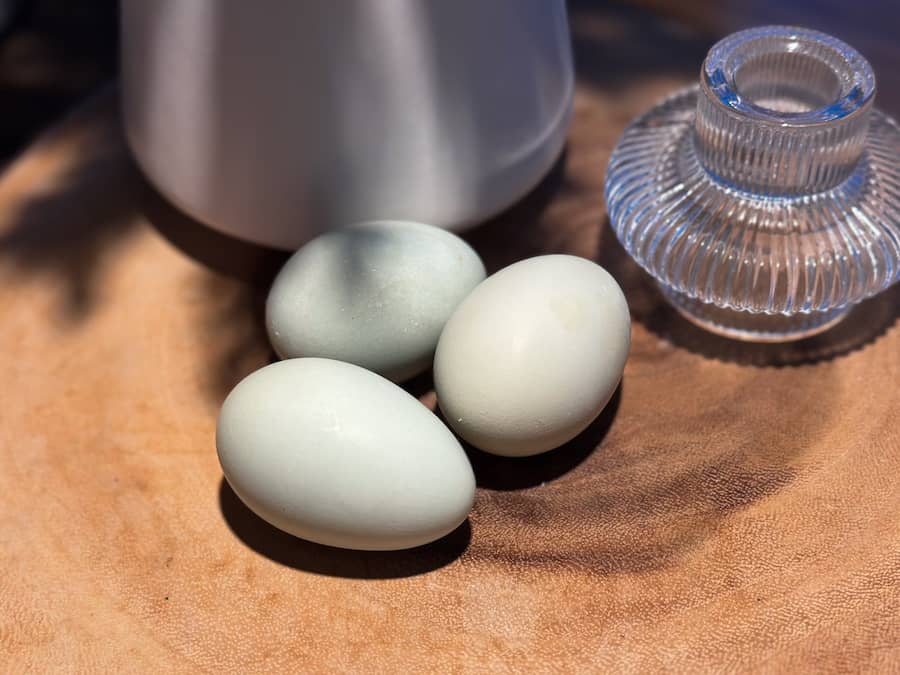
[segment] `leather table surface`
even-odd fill
[[[467,235],[492,271],[530,254],[566,252],[593,258],[608,268],[624,287],[633,313],[633,347],[621,387],[605,413],[584,434],[556,452],[529,460],[504,460],[470,451],[480,488],[467,524],[440,542],[408,553],[358,553],[315,546],[282,534],[251,514],[224,484],[213,445],[216,410],[232,385],[271,358],[259,313],[267,284],[282,256],[227,240],[181,215],[152,192],[132,164],[119,131],[115,89],[102,92],[41,137],[0,175],[0,659],[2,671],[235,672],[394,672],[744,670],[896,670],[900,665],[900,297],[895,291],[867,303],[830,334],[788,346],[750,346],[708,336],[668,310],[654,286],[624,255],[606,223],[601,183],[609,151],[628,120],[662,95],[692,80],[712,39],[634,10],[606,10],[575,9],[573,27],[580,78],[569,148],[550,176],[524,201]],[[427,375],[406,385],[428,406],[436,405]]]

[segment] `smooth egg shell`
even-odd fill
[[[615,280],[601,267],[588,260],[570,255],[548,255],[520,261],[494,274],[476,288],[457,309],[444,328],[435,355],[434,376],[439,405],[449,425],[464,439],[487,452],[508,456],[532,455],[558,447],[584,430],[606,405],[621,379],[630,344],[630,317],[625,297]]]
[[[462,524],[473,504],[475,483],[472,468],[459,442],[431,411],[392,382],[354,365],[326,359],[306,358],[286,360],[264,367],[242,380],[226,398],[218,419],[216,439],[219,459],[228,483],[249,508],[272,525],[304,539],[332,546],[369,550],[390,550],[414,547],[442,537]]]
[[[399,382],[429,368],[442,327],[462,299],[485,278],[484,266],[475,251],[458,236],[436,227],[403,221],[378,221],[354,225],[323,234],[302,247],[288,260],[274,282],[267,301],[267,327],[271,343],[281,358],[312,356],[336,359],[359,365]]]

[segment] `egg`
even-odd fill
[[[398,221],[377,221],[353,225],[323,234],[302,247],[287,262],[275,280],[268,297],[266,312],[268,333],[274,349],[283,358],[313,356],[348,361],[400,382],[429,368],[442,327],[461,300],[485,277],[485,269],[477,253],[458,236],[439,228],[418,223]]]
[[[217,421],[216,440],[219,459],[229,485],[249,508],[272,525],[301,538],[331,546],[367,550],[393,550],[419,546],[448,534],[464,521],[473,504],[475,483],[472,468],[459,442],[431,411],[394,383],[357,366],[328,359],[306,358],[275,362],[247,376],[227,396]]]
[[[487,452],[507,456],[527,456],[550,450],[572,439],[589,425],[608,403],[621,378],[630,346],[630,317],[626,300],[618,284],[603,268],[586,259],[567,255],[546,255],[517,262],[487,278],[462,302],[444,327],[435,355],[434,377],[439,406],[448,424],[466,441]]]

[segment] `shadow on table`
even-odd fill
[[[862,303],[835,327],[821,334],[797,341],[784,343],[752,343],[729,339],[707,332],[681,316],[663,297],[654,280],[633,261],[618,241],[606,218],[601,229],[598,262],[613,274],[625,292],[633,318],[661,338],[677,346],[706,357],[744,365],[781,367],[805,365],[833,359],[863,348],[876,340],[888,331],[900,316],[900,284]]]
[[[202,265],[225,276],[243,281],[257,288],[267,290],[279,269],[290,253],[246,242],[219,232],[186,214],[163,197],[144,179],[139,192],[139,202],[141,211],[154,228],[171,244]]]
[[[571,0],[569,4],[573,46],[577,74],[580,80],[609,92],[627,91],[645,78],[675,77],[684,78],[686,82],[696,82],[703,61],[708,50],[717,40],[714,34],[697,30],[685,23],[667,18],[638,7],[612,3],[599,3],[593,0]]]
[[[463,445],[474,471],[478,487],[501,491],[517,490],[540,486],[563,476],[584,462],[602,443],[614,421],[620,405],[622,387],[621,383],[602,412],[588,427],[572,440],[552,451],[528,457],[502,457],[484,452],[464,442]]]
[[[173,246],[200,265],[193,281],[195,291],[204,301],[197,304],[197,326],[208,344],[209,364],[203,371],[203,389],[212,405],[218,406],[235,385],[249,373],[277,358],[269,343],[265,326],[265,301],[271,282],[289,253],[256,245],[222,234],[181,211],[158,193],[146,179],[141,178],[138,193],[138,209],[154,229]]]
[[[268,524],[245,506],[223,478],[219,490],[219,505],[223,516],[230,529],[246,546],[277,563],[296,569],[328,576],[367,579],[381,579],[410,577],[434,571],[457,560],[468,548],[471,538],[471,527],[468,520],[442,539],[413,549],[398,551],[357,551],[320,545],[294,537]]]
[[[536,569],[552,575],[563,570],[578,570],[590,575],[638,574],[667,567],[711,537],[726,518],[778,493],[793,482],[798,472],[786,463],[757,463],[742,449],[701,458],[685,444],[644,439],[646,446],[628,446],[593,454],[576,480],[565,479],[539,490],[506,492],[500,497],[476,503],[479,535],[465,556],[475,565],[485,562],[510,567]]]
[[[113,89],[105,88],[75,109],[57,126],[40,136],[24,155],[24,167],[15,159],[2,177],[21,171],[36,187],[27,190],[27,199],[5,198],[16,205],[0,236],[0,259],[12,261],[19,276],[53,278],[60,297],[53,318],[59,320],[62,327],[78,326],[92,315],[102,296],[105,273],[114,262],[116,251],[137,232],[133,209],[137,171],[130,163],[123,162],[125,151],[122,138],[111,130],[117,129],[113,109],[108,105]]]

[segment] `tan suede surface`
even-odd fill
[[[118,126],[115,90],[98,96],[46,134],[0,175],[0,662],[2,672],[242,672],[785,671],[896,671],[900,664],[900,298],[895,291],[870,302],[829,335],[789,346],[753,347],[708,336],[669,311],[651,282],[624,256],[605,219],[601,184],[609,151],[629,118],[693,76],[709,42],[656,26],[664,46],[619,56],[608,45],[635,17],[575,12],[573,24],[581,78],[568,152],[549,178],[521,203],[468,236],[492,271],[528,255],[563,251],[599,260],[623,285],[633,313],[633,345],[621,388],[600,419],[576,440],[548,456],[506,461],[470,451],[480,487],[469,522],[443,541],[408,553],[358,553],[315,546],[280,533],[251,514],[224,484],[213,444],[217,409],[232,385],[271,358],[260,313],[267,282],[282,257],[227,240],[182,217],[149,190],[128,157]],[[427,375],[407,385],[428,406],[436,404]],[[615,75],[640,52],[646,66],[629,79]]]

